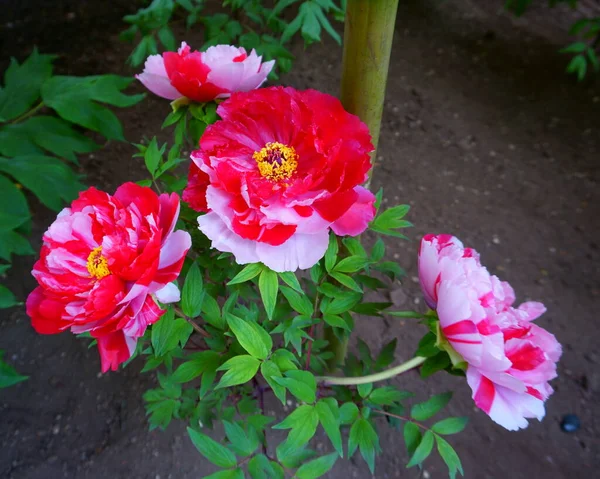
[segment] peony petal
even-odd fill
[[[329,234],[327,230],[323,230],[314,234],[302,234],[296,233],[280,246],[273,246],[262,243],[257,244],[256,249],[259,260],[276,272],[285,272],[289,271],[293,272],[299,269],[309,269],[315,264],[324,256],[328,246],[329,238]]]
[[[215,212],[211,212],[198,218],[199,228],[212,242],[212,247],[220,251],[232,253],[235,257],[237,263],[242,264],[255,263],[260,261],[256,252],[256,242],[244,239],[239,236],[229,229],[222,219]]]
[[[180,261],[184,258],[191,246],[191,236],[186,231],[178,230],[169,235],[167,239],[161,248],[158,267],[159,271],[172,265]]]
[[[100,354],[102,366],[102,372],[105,373],[109,370],[117,371],[119,365],[128,360],[135,350],[136,340],[125,336],[122,331],[117,331],[111,334],[97,338],[98,344],[98,349]]]
[[[166,304],[180,301],[180,292],[178,286],[174,283],[169,283],[154,293],[157,298],[161,303]]]
[[[173,85],[172,87],[166,71],[164,61],[161,55],[151,55],[146,60],[143,73],[134,76],[140,81],[153,93],[159,96],[170,100],[174,100],[182,96]]]
[[[351,206],[349,210],[345,213],[331,225],[332,230],[339,236],[356,236],[364,232],[368,225],[373,219],[376,211],[374,205],[376,198],[370,191],[361,186],[357,186],[354,190],[358,195],[357,201]]]

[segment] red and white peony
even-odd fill
[[[375,214],[374,195],[361,186],[371,166],[369,154],[373,149],[368,128],[357,117],[346,112],[339,101],[333,97],[313,90],[300,91],[290,88],[275,87],[234,94],[216,110],[222,119],[207,128],[200,142],[200,149],[193,153],[188,183],[182,198],[195,209],[208,212],[198,218],[200,230],[212,241],[212,246],[220,251],[233,253],[239,264],[261,262],[278,272],[309,268],[322,258],[327,248],[330,228],[338,235],[357,235],[363,232]]]
[[[489,274],[486,268],[481,265],[476,251],[464,247],[458,239],[449,235],[427,235],[422,240],[419,253],[419,278],[428,305],[437,311],[441,331],[455,350],[463,357],[467,364],[467,380],[472,390],[474,402],[496,422],[510,430],[528,427],[527,417],[541,419],[545,416],[544,403],[553,391],[548,382],[556,376],[556,364],[561,355],[561,347],[554,336],[532,322],[545,312],[544,304],[530,301],[514,308],[515,295],[510,285]]]
[[[97,340],[102,363],[102,371],[116,370],[118,365],[130,358],[135,349],[137,339],[143,335],[148,325],[157,321],[165,311],[160,308],[156,301],[167,303],[178,301],[180,296],[177,286],[172,283],[179,275],[185,256],[191,245],[191,238],[186,231],[174,231],[180,208],[178,196],[165,194],[158,196],[150,189],[128,182],[118,188],[113,196],[93,188],[86,190],[67,208],[63,209],[44,235],[40,258],[35,265],[32,273],[40,285],[27,298],[27,312],[37,333],[54,334],[67,330],[76,334],[88,332]]]
[[[205,52],[192,51],[184,41],[177,52],[166,52],[161,55],[152,55],[147,58],[143,72],[136,76],[149,90],[159,96],[172,100],[184,97],[197,102],[208,102],[218,98],[226,98],[232,93],[249,91],[257,88],[264,82],[274,66],[274,60],[262,63],[262,58],[253,49],[249,55],[244,48],[227,45],[210,46]]]

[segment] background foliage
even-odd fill
[[[153,0],[148,6],[139,10],[136,14],[124,16],[124,21],[132,25],[120,35],[123,40],[130,41],[139,40],[129,59],[130,63],[135,66],[141,65],[149,55],[158,53],[163,49],[173,51],[179,46],[171,27],[174,22],[184,22],[188,29],[197,24],[202,24],[204,31],[204,43],[200,49],[204,50],[210,46],[220,44],[233,44],[250,50],[255,48],[265,61],[275,59],[277,70],[272,72],[272,77],[277,79],[277,71],[287,73],[291,68],[294,57],[285,46],[295,35],[300,34],[307,45],[321,40],[322,29],[326,31],[337,43],[341,45],[341,38],[331,24],[329,18],[343,22],[346,0],[337,3],[332,0],[280,0],[273,2],[266,2],[262,0],[226,0],[222,2],[222,12],[216,13],[208,12],[207,2],[203,0]]]

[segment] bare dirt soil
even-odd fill
[[[413,206],[410,216],[416,225],[412,242],[390,242],[387,254],[408,270],[407,279],[390,294],[398,308],[422,308],[415,275],[417,239],[426,232],[451,232],[478,249],[490,270],[514,284],[519,300],[543,300],[549,310],[538,322],[555,333],[565,348],[545,420],[517,433],[506,432],[473,406],[466,381],[441,375],[425,383],[412,373],[401,378],[402,386],[420,396],[453,388],[457,391],[448,412],[472,417],[468,430],[452,440],[463,461],[466,477],[480,479],[589,478],[600,466],[600,329],[596,312],[600,303],[599,241],[600,91],[598,79],[578,84],[563,74],[566,59],[555,52],[566,40],[563,28],[573,16],[565,10],[538,10],[517,21],[501,11],[501,1],[456,0],[445,2],[402,0],[399,13],[374,187],[384,187],[388,203],[407,202]],[[0,347],[20,371],[31,376],[28,381],[0,392],[0,476],[10,478],[198,478],[214,470],[192,447],[182,424],[173,423],[166,432],[148,432],[140,394],[155,382],[151,375],[139,375],[139,360],[122,372],[100,375],[97,353],[69,334],[47,337],[35,335],[22,308],[1,312]],[[22,59],[36,43],[44,52],[60,54],[56,70],[68,74],[133,73],[124,63],[130,49],[117,40],[122,16],[138,7],[131,1],[4,1],[2,5],[0,67],[4,68],[12,54]],[[305,49],[300,42],[292,47],[298,58],[293,71],[281,81],[298,88],[316,88],[336,95],[339,78],[341,50],[326,38],[324,44]],[[111,191],[122,182],[144,177],[141,161],[131,158],[132,146],[111,142],[105,149],[81,160],[88,182]],[[359,320],[358,332],[376,350],[393,336],[399,338],[399,359],[408,359],[423,331],[409,322],[371,318]],[[169,105],[150,96],[143,103],[120,114],[130,142],[158,132]],[[380,424],[383,453],[377,465],[375,478],[418,478],[419,471],[404,469],[407,460],[401,435]],[[33,258],[19,259],[6,281],[23,299],[35,284],[29,274]],[[349,462],[340,462],[330,478],[371,477],[359,455]],[[36,244],[54,216],[37,206],[34,240]],[[580,416],[581,430],[570,434],[560,431],[561,417],[571,412]],[[440,459],[429,460],[421,478],[447,478]],[[193,46],[202,43],[199,31],[185,36]]]

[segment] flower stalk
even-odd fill
[[[392,44],[398,0],[348,0],[345,22],[342,76],[341,85],[341,100],[346,110],[358,116],[369,128],[375,150],[372,154],[373,163],[376,158],[376,151],[378,144]],[[368,176],[372,177],[373,168]]]
[[[316,378],[318,381],[328,385],[344,385],[348,386],[353,385],[358,385],[372,383],[386,380],[415,368],[419,366],[425,362],[426,357],[416,356],[407,362],[381,372],[359,377],[341,377],[325,376]]]
[[[374,146],[372,161],[374,166],[380,130],[396,15],[399,0],[348,0],[345,21],[343,59],[340,99],[345,109],[349,112],[358,116],[369,128]],[[325,326],[324,337],[328,342],[328,350],[334,354],[328,362],[329,371],[333,371],[345,362],[349,337],[338,338],[330,326]],[[365,187],[369,187],[373,171],[372,167]]]

